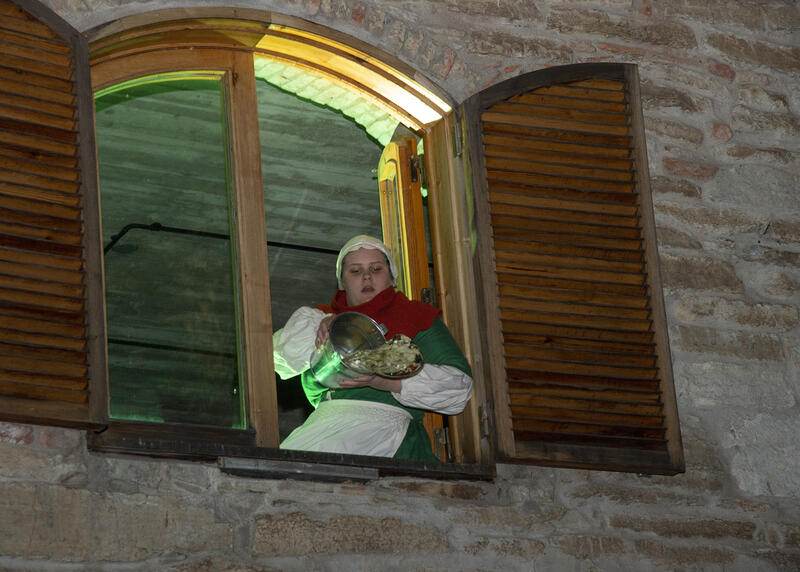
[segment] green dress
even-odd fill
[[[309,402],[315,407],[324,399],[347,399],[378,402],[394,406],[405,410],[412,416],[405,437],[393,457],[399,459],[411,459],[438,462],[439,460],[433,453],[427,432],[422,422],[426,410],[404,406],[399,403],[391,392],[378,390],[368,387],[341,389],[330,389],[318,382],[310,372],[306,371],[301,375],[302,385]],[[437,365],[450,365],[471,376],[471,369],[462,351],[441,318],[437,317],[429,329],[419,332],[412,340],[419,348],[426,364]]]

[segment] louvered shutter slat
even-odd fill
[[[7,0],[0,0],[0,201],[0,415],[15,420],[17,410],[22,420],[62,423],[72,425],[91,424],[88,357],[85,222],[83,208],[81,158],[78,93],[75,67],[78,50],[85,55],[85,43],[61,21],[53,20],[56,30],[32,13],[45,14],[39,5],[28,4],[30,12]]]

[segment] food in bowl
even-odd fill
[[[423,360],[422,353],[409,337],[401,334],[396,336],[379,347],[357,350],[342,357],[342,362],[350,369],[366,374],[375,374],[389,378],[403,378],[416,374],[423,367]]]

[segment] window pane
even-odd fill
[[[238,359],[236,281],[231,239],[227,130],[223,84],[219,75],[174,75],[145,78],[100,92],[96,96],[97,132],[105,251],[105,268],[108,335],[110,414],[112,418],[184,423],[240,428],[245,427],[243,386]]]
[[[380,207],[376,171],[382,148],[361,126],[340,112],[288,93],[263,81],[258,81],[257,91],[266,223],[267,228],[272,320],[275,329],[280,328],[300,305],[311,306],[330,302],[336,290],[335,263],[340,247],[355,234],[366,234],[381,237]],[[281,439],[303,421],[311,410],[298,379],[277,382]],[[311,83],[304,92],[305,96],[323,98],[321,93],[310,93],[316,84]]]

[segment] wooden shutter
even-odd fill
[[[469,140],[480,144],[472,151],[479,264],[485,306],[487,375],[492,379],[498,459],[566,466],[672,474],[684,470],[658,266],[636,67],[622,64],[583,64],[546,70],[512,80],[472,99],[466,104]]]
[[[87,427],[103,420],[103,389],[90,391],[90,380],[103,376],[102,290],[99,261],[98,218],[92,119],[93,115],[86,43],[77,32],[37,2],[0,0],[0,419]]]

